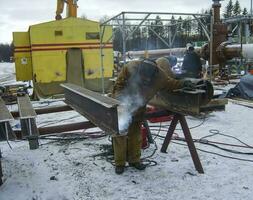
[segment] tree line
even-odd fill
[[[12,42],[11,44],[0,44],[0,62],[9,62],[11,61],[11,57],[13,57],[13,53],[14,49]]]

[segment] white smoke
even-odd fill
[[[136,110],[137,111],[140,107],[144,106],[144,101],[141,95],[137,94],[133,95],[126,95],[120,98],[121,103],[118,108],[118,122],[119,130],[120,134],[127,134],[127,130],[129,126],[132,121],[132,117]]]

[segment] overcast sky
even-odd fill
[[[97,20],[106,15],[111,16],[115,15],[123,11],[145,11],[168,12],[181,12],[194,13],[199,12],[203,9],[207,9],[211,7],[212,0],[78,0],[78,16],[85,14],[89,20],[90,19]],[[29,25],[45,22],[49,21],[54,20],[57,0],[0,0],[0,43],[8,43],[12,41],[12,31],[27,31]],[[250,11],[250,4],[251,0],[239,0],[241,7],[245,7]],[[228,0],[226,0],[222,2],[222,10],[223,11],[226,4],[227,4]],[[65,16],[65,13],[62,15]]]

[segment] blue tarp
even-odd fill
[[[227,97],[239,97],[244,99],[253,100],[253,75],[249,74],[243,76],[238,84],[233,88],[229,90],[226,96]]]

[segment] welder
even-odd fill
[[[201,78],[202,69],[202,65],[200,57],[195,51],[194,46],[190,43],[189,42],[186,46],[186,50],[183,61],[182,66],[182,72],[183,77],[192,78]]]
[[[146,105],[155,95],[158,92],[162,90],[167,90],[168,92],[185,87],[194,87],[193,83],[190,81],[182,81],[174,79],[174,76],[171,70],[171,65],[168,58],[163,57],[154,61],[152,60],[146,59],[134,61],[131,61],[124,66],[117,79],[113,88],[112,96],[122,102],[126,96],[139,96],[143,99],[143,104],[138,107],[133,113],[131,122],[127,130],[127,135],[120,135],[113,137],[113,142],[115,165],[115,170],[116,174],[121,174],[124,172],[126,161],[128,161],[130,167],[133,167],[139,170],[145,170],[146,165],[142,163],[140,159],[141,155],[141,122],[143,121]]]

